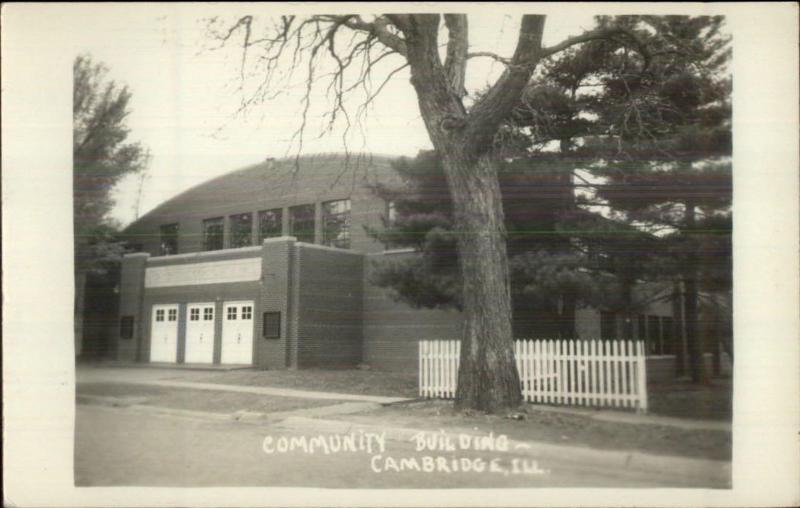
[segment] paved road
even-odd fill
[[[353,435],[351,445],[357,448],[371,446],[373,451],[349,451],[325,455],[319,439],[314,454],[302,451],[302,436],[307,446],[317,434],[288,430],[262,423],[257,424],[142,413],[125,408],[78,405],[76,418],[75,481],[78,486],[289,486],[343,488],[388,488],[545,487],[577,486],[586,487],[640,487],[671,486],[656,477],[621,475],[612,470],[589,469],[578,464],[552,462],[535,464],[530,457],[518,456],[510,452],[460,451],[434,451],[416,452],[414,442],[385,441],[383,451],[379,437]],[[440,462],[426,463],[439,471],[428,472],[414,470],[414,463],[422,470],[426,467],[424,456],[445,458]],[[282,446],[291,444],[292,437],[297,451],[281,453]],[[482,472],[454,472],[455,468],[483,468]],[[492,458],[503,472],[489,472]],[[402,472],[392,470],[401,467],[412,468]],[[326,441],[332,447],[336,442]]]

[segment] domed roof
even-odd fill
[[[387,183],[397,178],[390,164],[395,157],[367,154],[336,154],[326,153],[279,159],[268,159],[263,162],[230,172],[197,185],[164,202],[128,226],[128,231],[155,220],[162,224],[174,220],[192,210],[201,208],[206,216],[212,216],[215,209],[229,208],[233,201],[244,207],[257,207],[272,201],[295,204],[301,204],[336,191],[347,193],[380,182]]]

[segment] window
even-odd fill
[[[155,320],[158,322],[163,322],[164,320],[164,314],[165,314],[163,309],[157,309],[156,312]]]
[[[638,317],[638,334],[637,338],[640,340],[647,341],[646,326],[646,317],[640,314]]]
[[[233,306],[227,308],[227,320],[236,320],[237,318],[237,307]]]
[[[315,235],[315,208],[312,203],[307,205],[300,205],[289,208],[290,228],[290,234],[295,237],[301,242],[313,243]]]
[[[263,338],[268,339],[276,339],[280,338],[281,322],[281,312],[263,312],[262,333]]]
[[[160,255],[170,255],[178,253],[178,231],[179,227],[177,223],[160,226]]]
[[[169,309],[168,312],[168,321],[176,321],[177,319],[177,309]]]
[[[258,215],[259,219],[258,232],[258,244],[262,243],[264,239],[282,236],[282,209],[278,208],[277,209],[265,210],[260,211]]]
[[[662,350],[660,336],[660,318],[657,316],[647,316],[648,324],[648,349],[650,353],[657,354],[662,354]]]
[[[205,308],[204,309],[204,315],[203,319],[206,321],[210,321],[213,320],[214,310],[212,307],[207,307]]]
[[[633,335],[633,321],[630,315],[625,315],[622,319],[622,331],[624,340],[632,340],[634,336]]]
[[[120,322],[120,337],[123,339],[132,339],[134,330],[134,316],[122,316]]]
[[[200,317],[200,309],[198,308],[193,308],[191,309],[190,310],[190,321],[199,321]]]
[[[350,247],[350,238],[351,206],[349,198],[344,200],[330,201],[322,204],[323,238],[323,244],[325,245],[347,249]]]
[[[387,204],[387,221],[389,225],[395,225],[397,218],[397,209],[395,201],[389,201]]]
[[[203,246],[205,251],[210,251],[223,249],[223,245],[224,225],[223,218],[218,218],[203,220]]]
[[[252,220],[253,216],[252,213],[245,213],[243,214],[230,216],[230,247],[233,248],[244,247],[252,245]]]
[[[661,317],[662,321],[661,325],[662,329],[662,333],[664,354],[671,354],[675,352],[675,347],[673,341],[673,333],[674,323],[672,317]]]
[[[601,340],[615,340],[617,335],[616,324],[616,315],[612,312],[601,311],[600,315],[601,323]]]

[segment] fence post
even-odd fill
[[[418,346],[418,370],[419,396],[422,397],[424,396],[424,378],[423,374],[424,370],[423,351],[424,341],[419,341]]]
[[[566,404],[572,404],[573,400],[574,385],[573,360],[573,351],[574,339],[568,339],[566,342]]]
[[[648,409],[648,399],[646,377],[646,358],[644,350],[644,346],[642,341],[638,341],[637,346],[637,364],[638,362],[637,377],[639,406],[636,410],[643,413],[647,413]]]

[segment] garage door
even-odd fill
[[[212,363],[214,350],[214,337],[215,307],[214,303],[204,303],[200,304],[188,304],[187,309],[186,338],[185,363]]]
[[[253,302],[248,300],[243,302],[226,302],[223,307],[223,315],[221,363],[226,364],[252,364],[253,352]]]
[[[177,359],[178,312],[178,305],[154,305],[152,309],[151,337],[150,344],[150,362],[162,362],[175,363]]]

